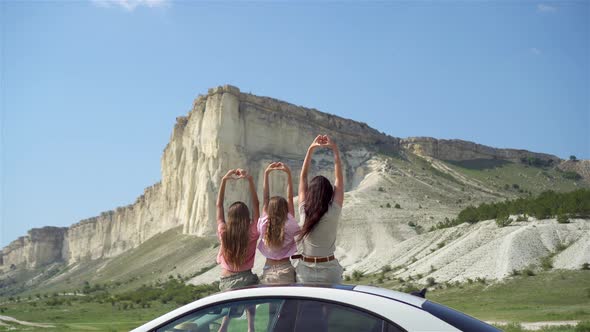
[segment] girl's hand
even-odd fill
[[[236,171],[236,175],[238,175],[238,179],[243,178],[249,179],[253,177],[245,170],[241,169],[237,169]]]
[[[285,164],[281,162],[276,163],[278,164],[276,169],[279,170],[283,171],[287,173],[290,173],[290,168]]]
[[[277,169],[277,165],[280,163],[277,162],[273,162],[269,164],[265,170],[265,173],[270,173],[272,171]]]
[[[233,180],[238,179],[233,175],[238,175],[237,172],[238,171],[234,169],[230,169],[223,177],[222,180]]]

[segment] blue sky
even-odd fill
[[[590,2],[485,1],[353,2],[198,2],[157,0],[145,1],[1,1],[1,126],[2,176],[0,245],[4,246],[33,227],[48,225],[66,226],[104,211],[133,202],[144,188],[160,180],[160,157],[177,116],[187,114],[195,97],[213,86],[229,83],[256,94],[270,96],[363,122],[396,137],[421,136],[463,139],[497,147],[521,148],[566,157],[590,158]]]

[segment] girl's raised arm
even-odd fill
[[[256,223],[260,216],[259,201],[256,190],[252,175],[251,175],[246,171],[242,169],[238,169],[238,174],[239,176],[247,179],[249,183],[249,187],[251,196],[252,206],[252,220]]]
[[[328,146],[333,150],[334,158],[335,175],[334,188],[334,202],[338,204],[341,208],[343,206],[344,192],[344,186],[343,175],[339,150],[336,144],[332,141],[330,137],[326,136],[325,137]]]
[[[307,181],[307,177],[309,169],[311,162],[313,152],[317,146],[321,146],[321,142],[323,141],[322,135],[318,135],[309,147],[306,154],[300,175],[299,184],[299,192],[298,190],[299,204],[305,201],[305,196],[307,189],[308,184]]]
[[[225,189],[226,181],[229,179],[234,179],[233,175],[236,174],[236,170],[233,170],[233,169],[228,171],[226,175],[223,176],[219,190],[217,201],[217,223],[223,223],[225,222],[224,213],[224,206],[223,208],[224,202]]]
[[[280,161],[278,164],[279,168],[277,169],[283,170],[287,175],[287,194],[288,210],[291,215],[294,216],[295,214],[293,199],[293,184],[291,171],[289,167]]]
[[[265,170],[264,172],[263,187],[263,213],[267,215],[267,210],[270,197],[269,196],[269,175],[272,170],[273,170],[274,166],[276,163],[274,162],[270,164],[269,164]]]

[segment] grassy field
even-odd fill
[[[448,166],[461,173],[469,177],[485,183],[489,186],[508,193],[512,192],[517,195],[523,195],[521,191],[530,192],[535,195],[547,190],[551,190],[565,192],[574,190],[583,187],[587,187],[587,183],[573,181],[564,177],[564,173],[554,168],[545,168],[529,166],[519,163],[515,163],[497,160],[470,160],[470,161],[447,163]]]
[[[469,314],[483,320],[521,322],[526,322],[560,320],[590,320],[590,271],[556,271],[552,272],[544,272],[532,277],[522,276],[516,277],[499,284],[487,285],[476,283],[434,291],[428,294],[428,298]]]
[[[435,289],[427,293],[427,298],[451,307],[483,320],[490,321],[521,322],[575,320],[590,320],[590,271],[551,271],[528,277],[522,276],[511,278],[502,283],[490,284],[475,282],[449,286],[438,285],[439,289]],[[82,296],[60,296],[61,303],[50,305],[52,297],[46,298],[21,298],[19,302],[3,300],[0,308],[1,314],[32,322],[54,324],[55,328],[36,329],[46,331],[127,331],[179,306],[177,302],[147,301],[148,306],[129,301],[112,302],[108,300],[94,300],[90,301]],[[395,280],[387,280],[388,273],[360,277],[358,281],[350,281],[350,283],[371,284],[382,287],[397,289],[410,286]],[[34,328],[11,324],[7,326],[0,326],[0,330],[35,330]],[[551,328],[545,331],[574,331],[573,328]],[[519,331],[518,326],[513,325],[506,327],[506,331]]]
[[[23,321],[53,324],[56,328],[38,328],[26,327],[19,324],[10,324],[10,326],[0,326],[0,331],[29,331],[34,330],[47,331],[128,331],[156,317],[177,307],[177,304],[156,304],[149,308],[137,308],[122,310],[108,303],[82,303],[76,302],[71,305],[63,305],[49,306],[40,301],[32,300],[2,306],[6,309],[3,314]]]

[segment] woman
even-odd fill
[[[305,283],[341,283],[343,269],[334,255],[337,229],[344,198],[344,183],[340,157],[338,148],[328,135],[318,135],[308,149],[301,172],[299,187],[299,206],[300,218],[303,223],[302,229],[298,237],[302,250],[302,255],[296,255],[292,258],[299,258],[300,261],[296,268],[297,281]],[[319,147],[331,148],[334,156],[335,176],[334,187],[324,176],[316,176],[308,184],[307,177],[313,153]]]

